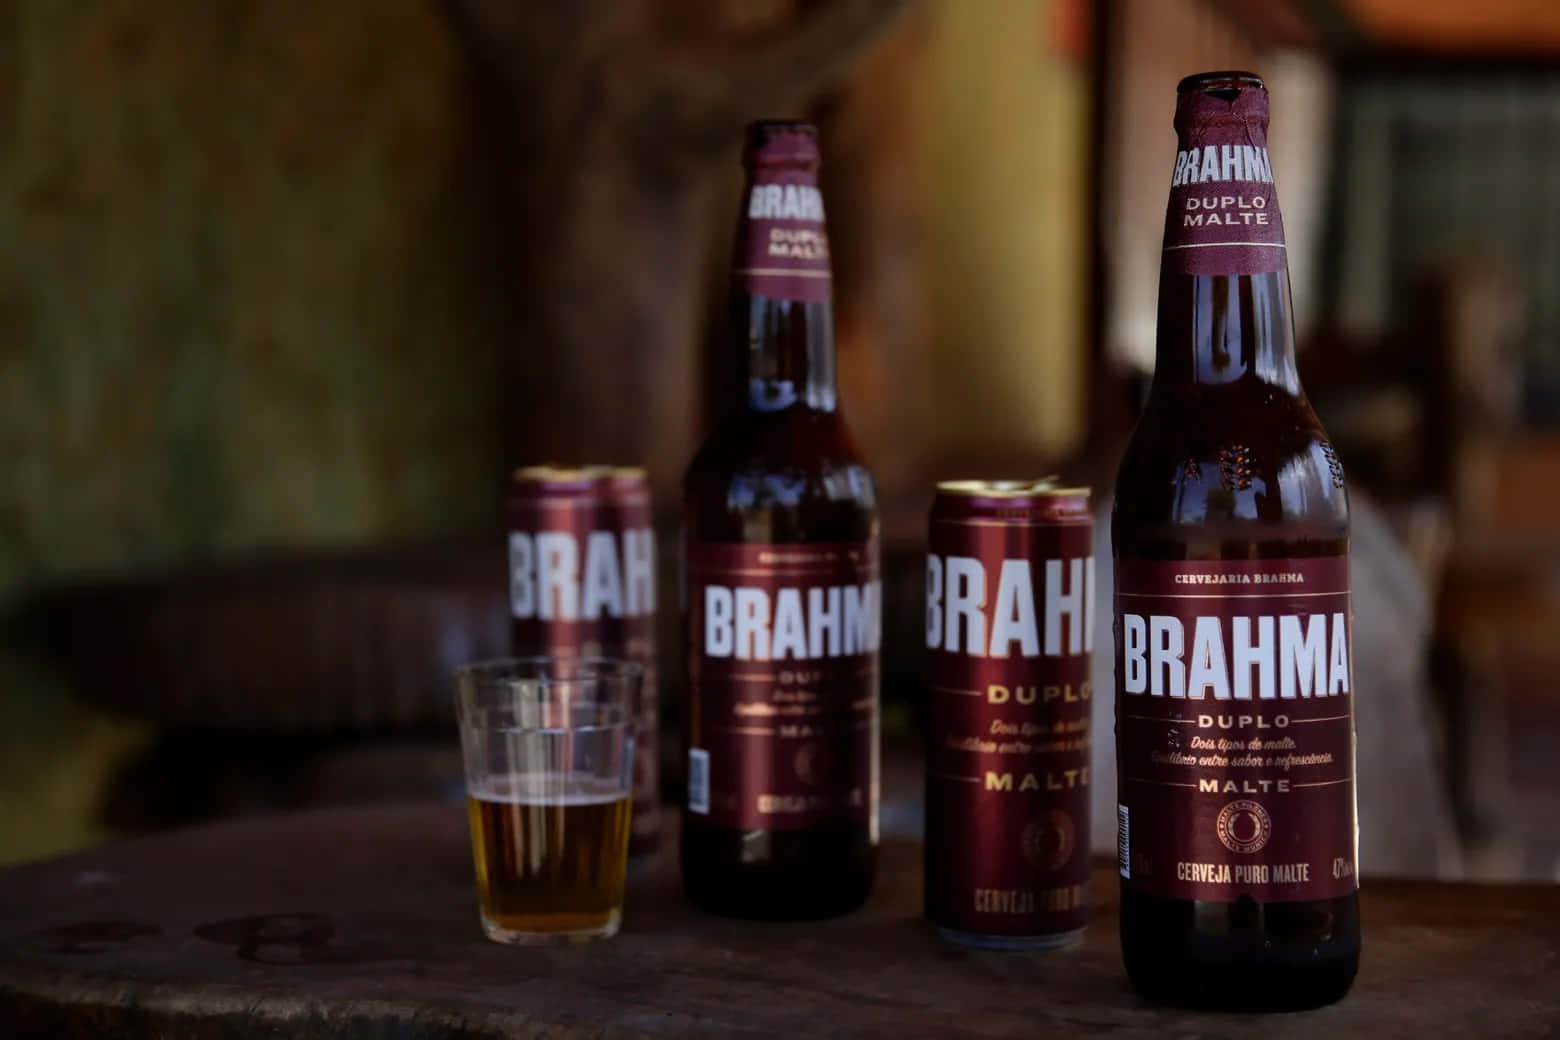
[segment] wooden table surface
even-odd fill
[[[802,925],[754,924],[698,915],[682,902],[670,854],[633,880],[622,935],[611,941],[564,949],[506,948],[485,941],[478,930],[464,816],[458,807],[419,806],[332,811],[246,820],[129,841],[0,872],[0,1022],[4,1036],[107,1035],[321,1037],[786,1035],[892,1037],[1110,1034],[1114,1036],[1552,1036],[1560,1034],[1560,886],[1481,886],[1370,881],[1364,900],[1366,958],[1352,995],[1330,1009],[1279,1016],[1193,1014],[1149,1006],[1132,995],[1119,965],[1113,870],[1098,868],[1096,919],[1079,947],[1050,954],[973,953],[942,945],[919,918],[920,849],[908,839],[887,842],[877,891],[866,909],[834,921]]]

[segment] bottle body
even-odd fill
[[[1184,82],[1176,121],[1182,140],[1174,176],[1160,289],[1158,355],[1152,391],[1118,474],[1112,529],[1116,581],[1115,644],[1122,953],[1134,986],[1151,1000],[1194,1006],[1262,1011],[1317,1006],[1342,997],[1357,971],[1359,942],[1354,785],[1352,634],[1348,589],[1348,509],[1342,469],[1297,379],[1281,227],[1265,152],[1266,92],[1255,77],[1221,73]],[[1222,219],[1187,225],[1189,215]]]
[[[858,907],[870,892],[877,852],[879,655],[881,626],[877,505],[874,484],[836,407],[824,219],[814,183],[817,155],[810,128],[767,124],[749,133],[749,174],[732,296],[732,340],[746,354],[744,394],[693,459],[684,483],[683,561],[689,698],[685,722],[690,780],[680,843],[685,894],[700,909],[735,916],[787,920],[832,916]]]

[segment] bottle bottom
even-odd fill
[[[1357,956],[1308,965],[1288,964],[1281,966],[1249,967],[1222,961],[1184,962],[1171,967],[1128,958],[1127,973],[1135,990],[1148,1001],[1188,1009],[1239,1012],[1285,1012],[1309,1010],[1337,1002],[1349,992],[1357,970]]]
[[[937,934],[947,941],[960,946],[981,950],[1014,952],[1054,950],[1073,945],[1079,941],[1085,930],[1081,928],[1067,932],[1029,936],[984,934],[933,925]]]
[[[1154,1002],[1193,1009],[1255,1012],[1304,1010],[1332,1004],[1347,994],[1358,971],[1359,945],[1358,893],[1338,899],[1295,903],[1257,904],[1248,898],[1231,903],[1173,900],[1122,890],[1121,940],[1126,971],[1137,993]]]

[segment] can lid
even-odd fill
[[[647,478],[647,471],[644,467],[591,464],[575,466],[562,466],[550,463],[522,466],[513,471],[512,478],[516,483],[578,483],[605,479],[620,480],[637,480]]]
[[[648,470],[642,466],[603,465],[590,467],[599,477],[617,482],[640,481],[648,480]]]
[[[936,485],[939,493],[960,496],[988,498],[1087,497],[1093,492],[1090,487],[1064,486],[1058,483],[1059,478],[1053,474],[1042,478],[1027,480],[1000,480],[966,479],[941,481]]]

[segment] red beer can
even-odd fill
[[[926,629],[930,690],[926,788],[925,915],[943,936],[959,944],[991,949],[1042,949],[1062,945],[1082,931],[1089,914],[1090,721],[1094,602],[1093,530],[1088,488],[1059,487],[1049,478],[1037,481],[950,481],[939,484],[929,523]]]
[[[642,468],[601,466],[570,467],[530,466],[514,471],[507,503],[509,578],[513,652],[518,655],[605,656],[631,659],[644,663],[642,697],[637,718],[631,854],[652,853],[659,842],[658,685],[655,633],[656,556],[648,476]]]

